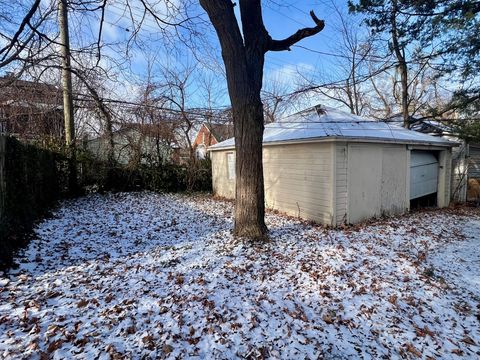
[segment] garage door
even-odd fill
[[[410,178],[410,200],[431,194],[436,193],[438,186],[438,172],[439,166],[437,158],[431,152],[417,151],[411,151]]]

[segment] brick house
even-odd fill
[[[5,76],[7,77],[0,77],[0,133],[9,134],[14,135],[22,139],[40,141],[55,139],[62,139],[64,135],[63,106],[62,94],[60,89],[52,85],[36,82],[21,80]]]
[[[229,124],[209,124],[203,123],[194,140],[193,145],[192,145],[195,151],[196,157],[199,159],[203,159],[206,157],[207,151],[209,147],[225,140],[229,138],[233,137],[233,125]]]

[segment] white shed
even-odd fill
[[[359,222],[372,217],[404,213],[410,209],[411,201],[425,197],[434,198],[438,207],[448,206],[450,200],[451,148],[457,144],[440,138],[408,130],[401,127],[356,116],[332,108],[317,106],[287,117],[280,121],[266,126],[263,139],[263,155],[266,207],[292,215],[329,225]],[[211,147],[213,187],[215,195],[227,198],[235,198],[235,159],[234,138]]]

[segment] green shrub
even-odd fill
[[[125,191],[148,190],[160,192],[205,191],[211,190],[211,164],[210,160],[204,160],[194,161],[181,165],[168,162],[162,162],[154,161],[149,158],[144,158],[140,164],[125,166],[118,164],[110,164],[96,160],[90,153],[84,152],[76,156],[79,162],[80,172],[80,183],[83,188],[94,189],[102,192],[109,191]]]

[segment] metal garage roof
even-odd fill
[[[277,122],[266,125],[263,138],[263,143],[299,142],[305,141],[335,139],[342,139],[375,142],[387,142],[441,146],[454,146],[458,143],[403,128],[399,126],[354,115],[333,108],[321,106],[316,106],[295,114],[288,116]],[[211,150],[234,147],[234,137],[210,147]]]

